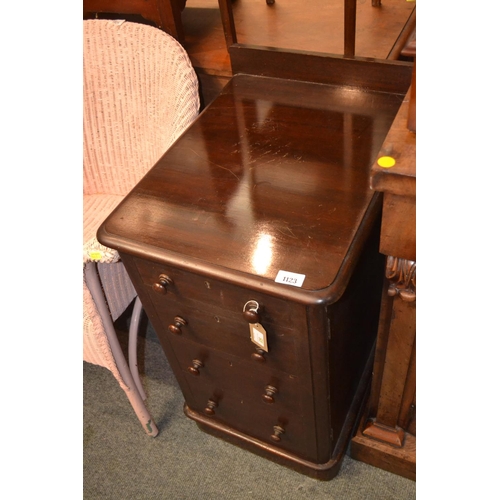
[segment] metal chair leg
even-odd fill
[[[128,389],[125,392],[140,422],[147,434],[153,437],[157,435],[158,431],[157,427],[144,403],[144,399],[135,382],[131,371],[120,346],[103,292],[95,263],[91,262],[85,265],[85,277],[87,285],[95,303],[103,324],[108,341],[119,372],[124,382]],[[137,339],[137,331],[134,338]]]
[[[128,355],[130,371],[140,394],[143,400],[146,400],[146,395],[141,382],[138,370],[137,355],[137,343],[138,333],[142,311],[142,304],[138,296],[136,297],[132,314],[129,332],[129,338]]]

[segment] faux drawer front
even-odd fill
[[[244,289],[240,287],[204,277],[196,274],[187,272],[135,258],[134,260],[139,271],[144,284],[150,290],[158,289],[159,280],[161,275],[167,275],[171,281],[170,285],[166,284],[164,297],[175,298],[178,302],[191,301],[197,301],[208,306],[212,305],[224,309],[227,317],[231,317],[240,321],[244,304],[251,299],[258,302],[260,306],[259,311],[261,322],[274,325],[278,328],[296,329],[296,325],[303,322],[304,315],[302,307],[291,307],[288,301]]]
[[[152,271],[145,265],[141,271],[148,294],[162,323],[164,334],[170,337],[178,336],[252,362],[257,365],[264,365],[270,369],[298,376],[308,372],[309,366],[303,366],[303,360],[308,358],[303,354],[308,348],[306,314],[302,306],[218,283],[213,282],[213,287],[207,289],[202,278],[195,276],[192,285],[185,284],[193,275],[174,272],[169,273],[171,284],[166,286],[166,294],[157,293],[154,289],[155,281],[149,277],[165,274],[165,269],[158,267]],[[266,332],[268,352],[264,352],[250,340],[249,323],[243,318],[243,307],[250,299],[259,303],[259,319]],[[197,290],[203,286],[201,297],[207,300],[203,302],[185,294],[189,291]]]
[[[266,330],[268,345],[268,352],[258,351],[258,346],[251,341],[248,324],[242,318],[237,321],[224,315],[225,311],[212,306],[209,311],[194,309],[187,304],[151,296],[155,308],[164,328],[164,334],[170,337],[181,337],[197,343],[232,355],[244,360],[251,361],[256,367],[260,365],[273,369],[298,376],[302,373],[307,373],[307,368],[303,368],[300,362],[300,357],[303,350],[299,348],[300,343],[293,331],[283,329],[276,331],[274,325],[263,323]]]
[[[236,357],[218,352],[212,349],[182,339],[171,339],[171,344],[186,379],[190,382],[190,386],[195,388],[197,383],[203,383],[208,381],[223,392],[240,396],[244,395],[246,399],[265,407],[278,407],[302,416],[306,414],[306,408],[312,404],[311,391],[307,381],[302,381],[295,376],[279,372],[273,372],[251,362],[243,361]]]
[[[190,388],[190,394],[186,394],[186,403],[192,410],[210,417],[232,428],[307,459],[315,461],[316,457],[314,418],[312,412],[311,391],[293,379],[288,380],[259,373],[254,373],[245,365],[221,356],[210,350],[184,342],[183,350],[176,349],[178,360],[184,368],[184,376]],[[274,402],[264,401],[271,396]],[[269,389],[271,385],[277,392]]]

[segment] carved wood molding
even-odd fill
[[[388,292],[389,296],[394,296],[399,295],[403,301],[411,302],[416,300],[416,263],[417,262],[396,257],[388,256],[386,263],[386,276],[390,281]]]

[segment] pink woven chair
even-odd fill
[[[144,402],[146,397],[137,369],[137,335],[142,306],[117,252],[102,245],[96,240],[96,232],[101,223],[196,117],[199,111],[198,81],[188,56],[182,46],[171,36],[154,27],[122,21],[88,20],[83,22],[84,31],[84,152],[83,297],[84,306],[83,329],[83,361],[106,367],[111,371],[126,394],[146,433],[154,437],[159,432]],[[129,348],[128,363],[118,341],[113,323],[127,309],[135,298],[129,334]]]

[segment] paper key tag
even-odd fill
[[[249,325],[250,333],[250,337],[253,343],[263,350],[268,352],[267,333],[263,326],[259,323],[250,323]]]

